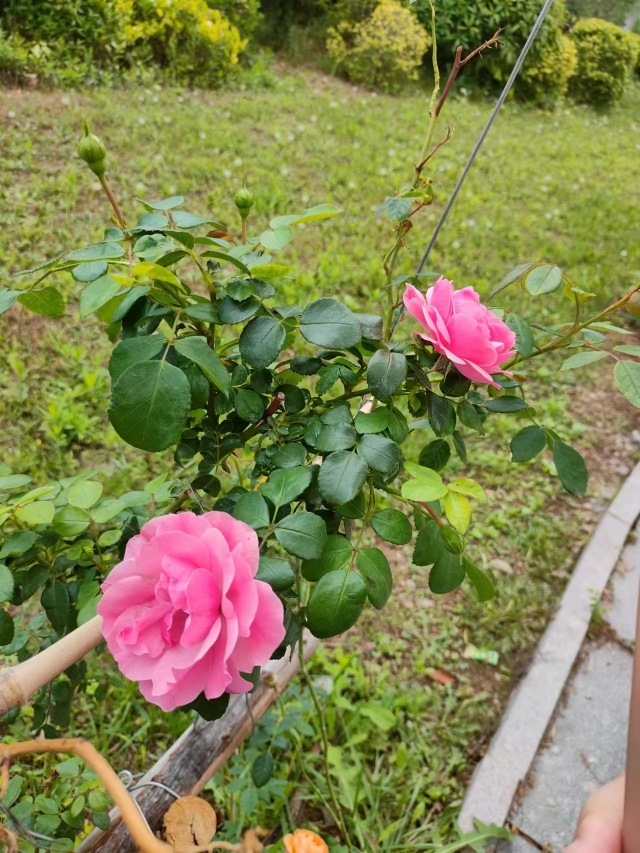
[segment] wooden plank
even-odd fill
[[[136,785],[152,782],[161,783],[182,796],[199,793],[208,781],[238,748],[253,729],[245,695],[239,695],[232,698],[226,713],[221,719],[213,722],[195,721]],[[135,853],[136,848],[126,827],[121,820],[118,809],[113,809],[110,814],[112,823],[108,832],[94,830],[76,850],[82,853],[97,851],[101,853]],[[172,795],[157,786],[147,786],[133,794],[154,833],[160,830],[164,814],[174,800]],[[263,668],[263,674],[269,672],[276,676],[279,690],[283,690],[300,669],[297,656],[291,661],[287,658],[271,662]],[[259,719],[276,700],[276,691],[262,683],[249,698],[254,719]],[[305,632],[304,643],[305,659],[309,659],[319,644],[317,639]]]

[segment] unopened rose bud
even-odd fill
[[[254,199],[253,195],[249,189],[243,186],[236,194],[234,200],[242,219],[246,219],[254,203]]]
[[[627,311],[634,316],[640,317],[640,292],[636,291],[630,298],[627,304]]]
[[[267,686],[273,688],[277,687],[277,680],[276,676],[272,673],[267,672],[263,676],[263,683]]]
[[[100,138],[90,132],[87,121],[84,121],[84,134],[78,142],[78,155],[85,161],[96,176],[101,177],[104,175],[106,166],[106,149]]]

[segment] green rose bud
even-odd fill
[[[235,204],[243,220],[247,218],[254,203],[254,199],[253,195],[249,189],[243,186],[235,195]]]
[[[106,149],[100,138],[90,132],[86,119],[84,122],[84,134],[78,143],[78,154],[89,166],[96,176],[101,177],[104,175],[106,166],[105,160],[106,156]]]

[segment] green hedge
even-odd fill
[[[125,71],[130,74],[149,76],[149,69],[159,69],[171,78],[203,86],[214,85],[228,78],[260,20],[259,0],[46,0],[4,0],[0,17],[0,74],[17,78],[27,73],[36,73],[43,79],[58,84],[78,85],[102,81]]]
[[[577,72],[571,80],[569,89],[572,96],[576,101],[599,106],[609,105],[619,100],[638,60],[638,43],[633,34],[627,32],[610,22],[595,18],[578,21],[570,33],[577,50],[578,62]]]

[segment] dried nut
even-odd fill
[[[196,796],[186,796],[174,802],[164,816],[164,828],[166,841],[177,847],[209,844],[215,834],[217,826],[217,820],[215,812],[211,805],[203,799]]]

